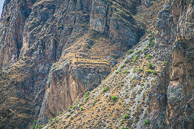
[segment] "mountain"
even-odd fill
[[[5,0],[2,16],[0,23],[0,128],[8,129],[13,128],[71,128],[139,128],[193,128],[193,101],[192,97],[193,93],[194,74],[194,43],[193,34],[194,13],[193,9],[194,3],[192,0],[94,0]]]

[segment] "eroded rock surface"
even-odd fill
[[[103,79],[110,73],[110,66],[114,66],[117,62],[117,59],[128,49],[136,44],[143,33],[143,30],[133,18],[130,11],[134,8],[132,5],[140,2],[131,1],[126,4],[122,1],[114,2],[112,1],[98,0],[28,0],[30,1],[23,0],[6,0],[4,5],[0,29],[0,55],[1,89],[1,113],[5,114],[6,110],[10,109],[6,112],[14,111],[14,115],[10,117],[1,114],[0,128],[25,128],[35,119],[39,116],[39,121],[45,122],[56,115],[56,114],[65,110],[78,98],[82,96],[87,90],[91,90],[100,84]],[[15,106],[11,106],[13,102],[15,103]]]

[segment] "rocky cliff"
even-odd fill
[[[193,80],[194,48],[193,29],[194,17],[192,0],[167,0],[165,1],[149,0],[44,0],[5,0],[2,16],[0,23],[0,128],[42,128],[45,123],[44,128],[137,128],[193,128],[192,97]]]
[[[138,5],[141,2],[133,1],[116,1],[118,2],[99,0],[27,0],[6,0],[4,4],[0,27],[0,61],[1,83],[1,107],[0,112],[1,115],[0,128],[26,128],[34,120],[38,119],[39,121],[46,122],[57,114],[68,108],[77,98],[82,96],[87,90],[91,90],[99,85],[104,78],[110,73],[110,68],[116,64],[119,57],[128,49],[136,44],[143,33],[144,33],[140,23],[135,21],[131,14],[135,12],[134,4]],[[10,113],[14,115],[9,116]]]

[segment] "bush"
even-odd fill
[[[152,73],[153,75],[157,75],[157,71],[155,70],[153,70]]]
[[[133,50],[130,50],[126,53],[128,54],[132,54],[133,52]]]
[[[139,73],[143,71],[144,70],[140,68],[135,71],[138,73]]]
[[[48,120],[51,121],[53,121],[53,119]]]
[[[38,129],[42,129],[43,127],[43,125],[38,125]]]
[[[147,55],[146,59],[150,59],[152,57],[149,53],[149,55]]]
[[[163,61],[163,64],[166,65],[167,63],[167,61]]]
[[[148,47],[153,47],[155,43],[153,40],[155,38],[153,37],[154,36],[150,37]]]
[[[126,65],[124,63],[121,67],[122,70]]]
[[[145,127],[148,123],[149,121],[148,117],[145,121],[144,119],[144,125]]]
[[[123,73],[123,74],[127,74],[128,72],[126,69]]]
[[[105,91],[109,90],[109,86],[107,86],[101,91],[103,92],[107,92]]]
[[[136,52],[135,55],[139,54],[143,51],[140,50]]]
[[[149,47],[153,47],[155,44],[154,40],[153,42],[152,40],[148,45]]]
[[[88,91],[85,93],[85,97],[87,97],[90,93],[90,91]]]
[[[56,118],[54,121],[56,122],[54,123],[58,123],[59,119]]]
[[[153,68],[153,64],[152,63],[148,63],[148,66],[150,69]]]
[[[134,58],[133,62],[136,62],[137,58],[138,60],[139,55],[136,55]]]
[[[128,129],[124,127],[123,127],[120,129]]]
[[[75,105],[74,104],[73,109],[76,109],[77,107],[77,105]]]
[[[81,111],[85,110],[85,108],[81,107],[80,109]]]
[[[124,63],[129,63],[130,60],[128,58],[127,61],[126,59]]]
[[[153,42],[154,37],[153,36],[149,38],[149,44],[152,40]]]
[[[155,31],[153,31],[152,34],[153,37],[155,35]]]
[[[84,100],[85,103],[88,99],[88,98],[87,96]]]
[[[111,99],[113,101],[115,101],[117,98],[117,96],[112,96]]]
[[[34,124],[38,123],[37,122],[37,120],[34,120]]]
[[[93,103],[93,106],[95,106],[95,105],[98,100],[96,98]]]
[[[124,118],[125,119],[129,118],[129,115],[124,115],[123,119]]]
[[[35,129],[35,126],[33,126],[32,129]]]
[[[68,117],[71,115],[69,114],[64,115]]]
[[[148,73],[152,73],[152,71],[153,70],[149,69],[145,71]]]
[[[148,47],[147,45],[144,49],[145,52],[148,48]]]

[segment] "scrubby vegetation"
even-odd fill
[[[109,88],[111,87],[107,86],[102,90],[102,92],[106,92],[108,89],[109,91]]]
[[[152,63],[148,63],[148,68],[152,69],[153,68],[153,64]]]
[[[129,118],[129,115],[124,115],[123,119],[124,118],[125,119]]]
[[[150,59],[152,56],[150,54],[146,56],[146,59]]]
[[[85,93],[85,97],[87,97],[90,93],[90,91],[88,91]]]
[[[111,99],[113,101],[117,100],[117,96],[112,96]]]
[[[128,54],[132,54],[133,52],[133,50],[130,50],[126,53]]]
[[[148,123],[149,121],[148,117],[145,121],[144,119],[144,125],[145,127]]]
[[[137,58],[138,60],[139,55],[136,55],[134,58],[133,62],[136,62]]]

